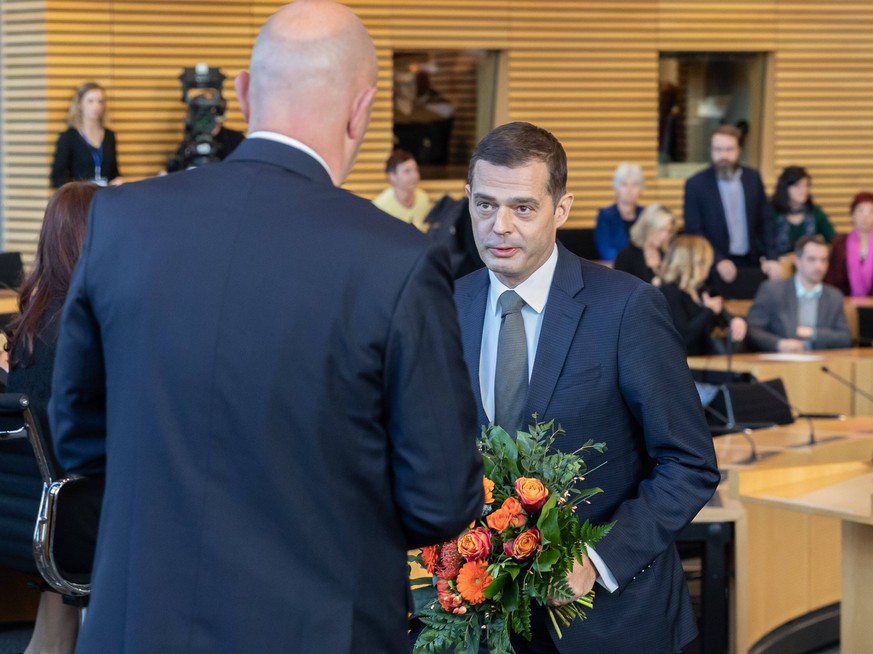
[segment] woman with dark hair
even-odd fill
[[[53,187],[57,188],[70,181],[84,180],[93,181],[102,187],[108,184],[117,185],[123,183],[117,160],[115,133],[104,126],[105,110],[105,89],[96,82],[87,82],[78,86],[72,98],[68,114],[68,129],[58,135],[51,171],[51,182]]]
[[[779,256],[793,252],[796,241],[803,236],[822,235],[827,243],[831,242],[835,234],[835,229],[822,209],[814,203],[810,192],[812,181],[811,177],[802,166],[788,166],[782,172],[777,182],[771,203],[772,212],[770,226]]]
[[[10,363],[7,391],[27,394],[48,446],[48,456],[53,457],[47,412],[61,312],[75,265],[80,255],[86,232],[88,209],[98,186],[89,182],[72,182],[61,187],[51,198],[46,209],[33,268],[22,284],[19,294],[19,312],[8,326]],[[33,453],[28,443],[18,442],[6,444],[0,467],[0,493],[6,505],[14,506],[14,522],[0,532],[0,563],[27,572],[36,572],[31,545],[41,492],[41,482]],[[64,604],[62,597],[54,592],[44,592],[41,597],[34,632],[25,654],[73,652],[78,629],[78,609]],[[11,445],[21,446],[13,451]]]
[[[873,192],[862,191],[856,194],[850,206],[853,229],[846,235],[837,236],[833,241],[828,269],[825,282],[837,287],[848,297],[867,297],[873,295],[873,252],[871,252],[871,233],[873,233]]]

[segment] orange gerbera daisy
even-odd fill
[[[456,579],[456,586],[464,600],[472,604],[477,604],[482,602],[486,599],[484,595],[484,589],[491,583],[492,579],[487,572],[487,564],[483,561],[471,561],[462,566]]]
[[[425,567],[430,574],[434,574],[435,565],[438,559],[438,545],[432,545],[430,546],[426,546],[422,548],[422,557]]]

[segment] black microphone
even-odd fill
[[[782,394],[765,382],[762,382],[757,386],[764,389],[781,403],[792,411],[796,415],[796,419],[806,419],[809,427],[809,436],[807,442],[793,445],[790,447],[814,446],[817,442],[821,442],[840,439],[842,436],[834,436],[828,437],[822,440],[816,440],[813,419],[822,419],[845,420],[845,415],[840,414],[818,413],[805,413],[801,411],[794,405],[789,402],[786,396]]]
[[[733,422],[720,412],[708,405],[703,405],[703,410],[712,414],[716,419],[726,423],[722,426],[710,425],[709,428],[712,436],[724,435],[728,434],[737,433],[743,436],[750,446],[750,456],[734,463],[738,465],[744,465],[759,461],[776,453],[774,452],[768,452],[763,455],[759,455],[754,441],[751,437],[752,430],[758,428],[767,428],[775,426],[775,423],[746,423],[742,424]]]
[[[857,385],[835,373],[825,366],[820,366],[821,371],[835,379],[852,390],[852,391],[870,401],[873,402],[873,395],[859,388]]]

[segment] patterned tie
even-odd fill
[[[501,311],[501,324],[498,342],[495,378],[495,410],[494,423],[502,427],[513,436],[518,428],[522,426],[528,385],[527,343],[521,310],[526,302],[514,291],[505,291],[498,300]]]

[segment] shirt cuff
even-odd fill
[[[609,592],[612,593],[618,589],[618,584],[613,574],[601,557],[596,552],[592,547],[586,545],[587,555],[598,574],[596,581]]]

